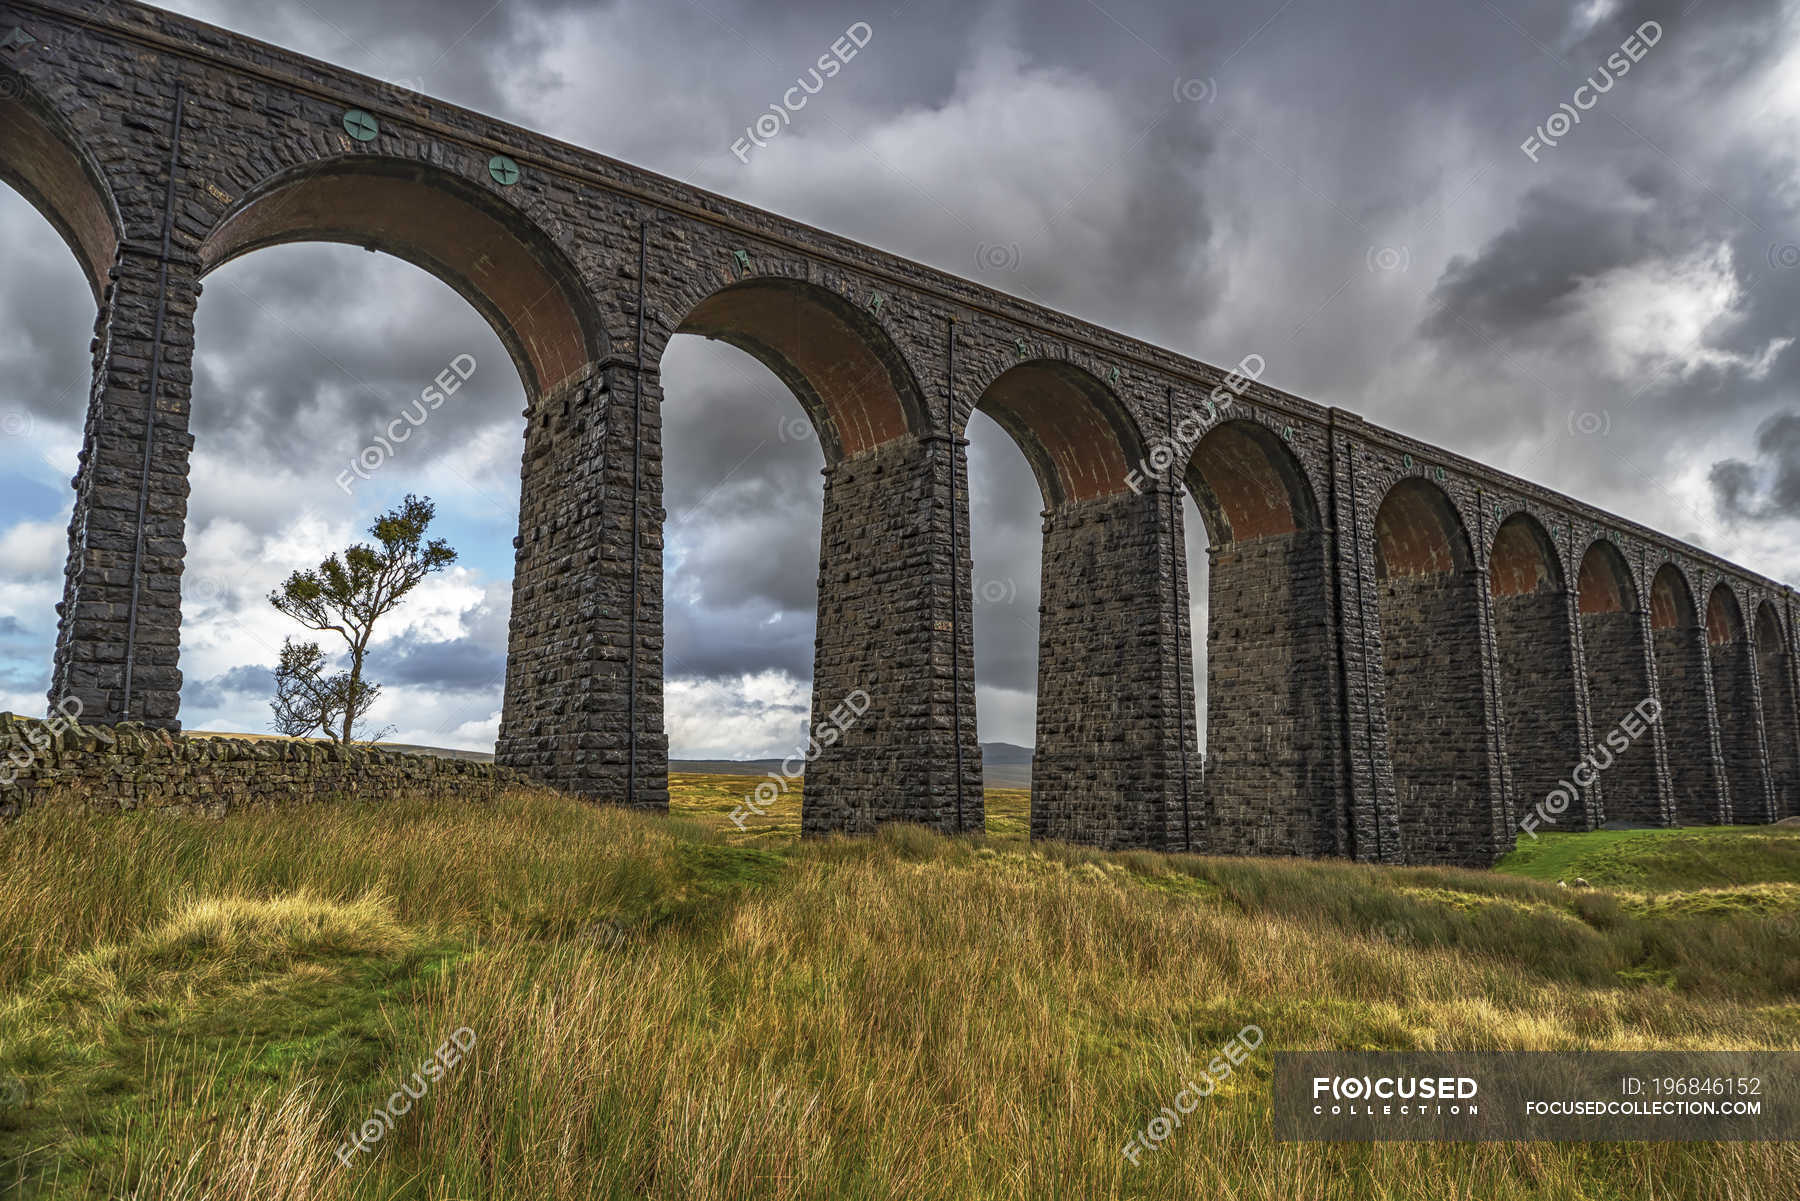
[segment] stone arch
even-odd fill
[[[1662,703],[1676,821],[1682,824],[1715,824],[1725,820],[1723,783],[1712,703],[1709,695],[1706,638],[1687,576],[1675,562],[1664,562],[1653,575],[1650,593],[1650,617],[1659,699]]]
[[[1531,806],[1549,796],[1582,757],[1586,724],[1585,683],[1576,671],[1579,660],[1571,602],[1560,553],[1540,520],[1522,509],[1504,518],[1493,535],[1487,572],[1505,730],[1506,766],[1518,805]],[[1567,818],[1590,827],[1594,814],[1587,806]]]
[[[1528,511],[1518,510],[1505,517],[1496,529],[1489,553],[1489,587],[1494,597],[1512,597],[1566,592],[1566,577],[1560,552],[1541,521]]]
[[[1319,530],[1319,514],[1315,493],[1303,464],[1276,432],[1253,420],[1233,419],[1213,427],[1194,448],[1184,478],[1204,517],[1213,545]]]
[[[1469,571],[1473,560],[1466,526],[1447,492],[1421,477],[1403,477],[1388,490],[1376,514],[1375,554],[1378,579],[1407,578]]]
[[[1758,678],[1763,705],[1765,740],[1768,752],[1771,783],[1775,791],[1775,818],[1794,815],[1800,799],[1800,747],[1796,741],[1797,727],[1791,651],[1781,619],[1774,605],[1766,598],[1757,606],[1754,630]]]
[[[972,670],[966,673],[960,698],[938,667],[952,652],[948,609],[953,580],[932,572],[944,564],[945,444],[922,437],[930,428],[923,391],[899,342],[875,314],[836,291],[806,278],[804,263],[790,263],[786,274],[761,274],[699,286],[690,277],[674,288],[672,302],[680,310],[647,329],[646,353],[661,358],[674,335],[687,334],[722,342],[756,359],[782,381],[804,409],[822,447],[825,461],[813,666],[811,731],[841,722],[847,698],[860,697],[866,708],[807,764],[801,827],[810,834],[870,832],[886,820],[918,821],[950,832],[981,828],[980,752],[975,744]],[[942,745],[923,755],[919,719],[940,712],[946,720]],[[954,760],[962,738],[962,776],[944,770],[944,760]],[[646,580],[661,580],[661,562],[646,567]],[[949,721],[959,699],[966,719],[960,726]],[[645,583],[645,592],[661,597],[660,583]]]
[[[1674,562],[1667,562],[1660,567],[1652,579],[1651,608],[1652,625],[1654,630],[1697,629],[1699,624],[1692,590],[1685,574]]]
[[[93,110],[66,85],[42,87],[0,64],[0,181],[19,193],[48,223],[74,255],[96,306],[93,324],[71,335],[92,337],[93,380],[87,396],[82,452],[73,467],[75,494],[48,702],[54,706],[76,698],[90,721],[114,720],[128,709],[123,684],[137,668],[135,631],[118,615],[134,612],[132,565],[122,569],[118,549],[135,529],[137,497],[118,484],[136,479],[142,461],[122,431],[100,428],[98,417],[119,413],[139,397],[109,406],[104,402],[109,375],[104,364],[116,340],[123,346],[133,333],[131,304],[121,305],[115,280],[127,227],[108,177],[92,149],[108,143],[85,135],[78,123]],[[136,713],[158,720],[175,714],[175,698],[165,691],[152,706],[140,703]],[[104,531],[105,547],[89,546],[92,531]],[[142,342],[130,340],[128,353],[140,356]],[[134,652],[131,665],[123,665],[127,646]],[[142,671],[132,682],[147,680],[152,673]]]
[[[123,235],[123,224],[110,185],[79,134],[23,77],[0,69],[0,81],[12,86],[0,89],[0,181],[16,190],[39,211],[69,246],[81,264],[97,304],[104,299],[108,275]]]
[[[1129,479],[1145,458],[1144,439],[1118,395],[1097,377],[1078,365],[1053,359],[1031,359],[1007,368],[987,384],[975,406],[1007,431],[1027,457],[1037,477],[1048,509],[1131,492]]]
[[[1209,847],[1212,852],[1314,856],[1348,853],[1346,816],[1338,811],[1341,767],[1340,691],[1330,621],[1331,579],[1315,493],[1303,463],[1278,433],[1258,421],[1239,418],[1219,423],[1198,440],[1182,476],[1201,513],[1209,539],[1207,660],[1208,726],[1205,784]]]
[[[1449,495],[1420,477],[1406,477],[1391,486],[1376,513],[1374,550],[1388,734],[1403,862],[1490,864],[1502,850],[1495,810],[1497,787],[1489,733],[1491,702],[1482,645],[1482,604],[1467,531]]]
[[[675,333],[695,334],[732,345],[756,358],[785,382],[805,409],[824,446],[828,464],[860,455],[907,435],[919,436],[931,428],[924,397],[905,355],[877,318],[832,290],[803,279],[765,276],[730,283],[696,301],[675,325]]]
[[[1728,788],[1731,821],[1742,823],[1772,820],[1767,758],[1763,742],[1755,676],[1755,661],[1736,590],[1722,580],[1710,592],[1707,607],[1707,633],[1721,751]]]
[[[1144,783],[1152,772],[1169,770],[1145,752],[1161,743],[1154,735],[1183,721],[1163,665],[1170,600],[1159,567],[1171,522],[1155,491],[1136,492],[1128,481],[1144,460],[1143,442],[1121,399],[1085,367],[1051,358],[1029,358],[1004,368],[981,389],[974,408],[992,417],[1023,452],[1038,482],[1044,505],[1031,826],[1033,836],[1101,846],[1170,847],[1194,830],[1191,789],[1188,810],[1173,819]]]
[[[546,232],[495,193],[452,171],[425,162],[363,154],[307,163],[266,178],[224,213],[199,246],[202,273],[265,246],[306,241],[338,242],[386,252],[424,269],[463,295],[493,326],[517,366],[532,404],[586,377],[607,351],[606,335],[576,268]]]
[[[1710,646],[1729,645],[1743,640],[1746,633],[1741,607],[1734,591],[1724,582],[1717,583],[1709,596],[1707,616],[1708,642]]]
[[[1654,740],[1641,734],[1627,741],[1607,737],[1627,723],[1626,730],[1641,730],[1640,719],[1633,716],[1654,695],[1650,677],[1649,638],[1636,581],[1621,550],[1609,537],[1592,540],[1580,561],[1577,590],[1594,743],[1593,756],[1600,775],[1584,794],[1591,798],[1600,790],[1606,803],[1590,805],[1608,822],[1660,826],[1668,821],[1660,802]]]
[[[1589,545],[1581,560],[1578,588],[1580,611],[1583,615],[1637,611],[1639,606],[1637,587],[1629,566],[1619,548],[1609,539],[1597,539]]]

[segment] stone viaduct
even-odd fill
[[[529,397],[500,761],[570,793],[654,809],[668,804],[662,663],[661,353],[680,332],[723,340],[752,354],[788,384],[815,426],[827,457],[814,688],[815,722],[862,689],[870,706],[808,769],[805,830],[863,832],[889,820],[976,831],[985,822],[974,694],[964,423],[980,407],[1016,439],[1035,469],[1045,506],[1033,835],[1107,846],[1487,865],[1513,844],[1519,822],[1598,744],[1607,767],[1557,824],[1771,822],[1800,802],[1793,590],[1655,532],[1360,419],[952,276],[527,131],[215,28],[123,0],[0,0],[0,173],[61,231],[90,280],[99,310],[51,697],[79,697],[90,720],[176,725],[194,307],[209,270],[258,247],[305,240],[353,243],[408,259],[453,286],[493,324],[514,358]],[[1208,755],[1198,753],[1182,522],[1182,490],[1195,496],[1211,539]],[[1652,697],[1662,718],[1628,737],[1617,727]]]

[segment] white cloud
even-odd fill
[[[1720,243],[1675,260],[1660,259],[1629,265],[1581,282],[1577,297],[1578,307],[1607,356],[1607,370],[1622,380],[1647,380],[1668,372],[1684,377],[1703,369],[1743,371],[1750,379],[1763,379],[1778,354],[1794,341],[1790,338],[1774,338],[1754,354],[1723,350],[1715,342],[1744,319],[1743,296],[1729,246]]]

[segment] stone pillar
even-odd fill
[[[1728,805],[1718,726],[1713,702],[1710,666],[1703,627],[1694,624],[1657,629],[1653,636],[1658,684],[1658,698],[1664,707],[1659,723],[1665,734],[1675,820],[1682,825],[1719,824],[1728,821]]]
[[[1657,826],[1674,825],[1674,811],[1662,717],[1637,739],[1623,742],[1612,735],[1623,720],[1656,692],[1651,678],[1654,668],[1647,610],[1638,609],[1582,614],[1581,622],[1593,731],[1592,759],[1601,770],[1605,801],[1602,814],[1607,822]]]
[[[1312,856],[1348,855],[1347,808],[1343,794],[1342,719],[1336,648],[1329,620],[1332,602],[1324,537],[1319,530],[1306,530],[1227,543],[1210,550],[1211,603],[1209,607],[1208,677],[1209,719],[1207,791],[1210,824],[1208,849],[1216,853]]]
[[[1729,792],[1729,821],[1746,824],[1774,821],[1773,795],[1761,730],[1759,701],[1752,647],[1746,634],[1733,641],[1713,645],[1710,650],[1711,668],[1722,755]]]
[[[1574,594],[1565,589],[1494,597],[1492,602],[1502,704],[1506,725],[1506,753],[1515,815],[1522,818],[1559,787],[1587,752],[1589,742],[1585,684],[1577,669]],[[1598,824],[1597,786],[1580,794],[1581,810],[1560,817],[1562,828],[1594,829]]]
[[[1800,801],[1800,744],[1797,735],[1792,655],[1778,628],[1765,631],[1764,624],[1759,620],[1756,652],[1765,739],[1774,798],[1773,817],[1777,819],[1794,814]]]
[[[1382,498],[1351,432],[1363,425],[1362,418],[1341,409],[1331,409],[1327,499],[1327,550],[1335,582],[1335,632],[1344,692],[1345,803],[1348,811],[1348,853],[1362,861],[1399,863],[1403,854],[1390,743],[1379,613],[1379,590],[1372,524]]]
[[[820,556],[812,729],[842,730],[831,746],[822,744],[806,775],[803,827],[807,834],[870,832],[886,822],[916,822],[950,834],[985,829],[980,750],[976,725],[965,441],[955,441],[957,553],[952,557],[949,438],[905,435],[827,468]],[[845,704],[864,709],[850,721],[833,720]]]
[[[1032,784],[1032,836],[1109,848],[1179,849],[1181,837],[1179,737],[1183,726],[1178,688],[1180,643],[1165,636],[1170,584],[1165,565],[1181,562],[1180,555],[1163,545],[1172,533],[1154,494],[1124,493],[1062,504],[1045,515],[1036,746]]]
[[[1490,675],[1494,665],[1483,600],[1487,573],[1470,567],[1428,574],[1391,577],[1381,582],[1380,625],[1395,788],[1398,801],[1404,862],[1489,866],[1514,846],[1514,833],[1508,824],[1502,781],[1502,739],[1499,688]]]
[[[158,248],[125,243],[110,273],[94,342],[94,378],[77,474],[64,590],[49,700],[53,707],[71,697],[80,701],[83,721],[105,724],[129,720],[178,730],[180,607],[188,485],[194,313],[200,291],[197,262],[180,256],[163,265]]]
[[[1159,522],[1169,533],[1161,542],[1158,589],[1168,597],[1158,642],[1175,650],[1161,659],[1167,674],[1161,702],[1169,711],[1172,742],[1165,749],[1172,757],[1168,769],[1167,845],[1172,849],[1203,853],[1213,848],[1212,807],[1207,790],[1208,758],[1201,748],[1192,640],[1190,573],[1186,556],[1185,513],[1182,502],[1188,491],[1171,476],[1148,490],[1153,497]]]
[[[662,642],[660,380],[653,369],[641,374],[641,407],[633,421],[640,380],[632,364],[612,359],[534,405],[528,413],[504,713],[497,748],[498,761],[553,787],[594,800],[667,810],[667,741],[663,723]],[[633,702],[632,676],[634,552],[637,569],[635,610],[636,686]],[[633,539],[634,476],[638,480],[635,546]],[[634,440],[641,445],[641,458],[634,461]]]

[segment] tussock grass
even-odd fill
[[[1513,1199],[1749,1201],[1800,1195],[1800,1148],[1790,1144],[1292,1145],[1270,1138],[1269,1085],[1274,1049],[1800,1048],[1788,847],[1770,853],[1769,880],[1703,888],[1569,890],[1507,874],[1095,852],[1001,836],[957,841],[902,827],[871,839],[810,841],[726,822],[737,785],[716,783],[670,820],[522,794],[491,805],[360,805],[203,819],[37,812],[0,834],[0,1075],[25,1081],[28,1104],[0,1109],[0,1196],[238,1198],[952,1198]],[[1136,1167],[1119,1150],[1245,1024],[1267,1034],[1242,1071]],[[338,1149],[461,1026],[478,1036],[469,1058],[444,1072],[370,1151],[340,1166]]]

